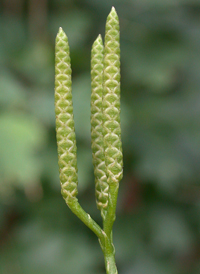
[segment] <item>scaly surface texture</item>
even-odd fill
[[[103,131],[102,116],[102,107],[103,85],[103,56],[104,52],[103,43],[101,36],[99,35],[93,44],[91,54],[91,85],[92,89],[91,98],[91,131],[92,149],[93,161],[95,180],[95,187],[97,207],[100,209],[102,217],[104,220],[106,211],[108,204],[108,195],[109,187],[107,181],[105,162],[104,151]]]
[[[55,63],[55,103],[56,125],[56,131],[58,151],[58,161],[60,176],[61,192],[67,204],[69,198],[73,198],[77,196],[78,192],[77,187],[78,182],[77,169],[77,159],[76,152],[77,152],[74,126],[73,111],[72,99],[71,84],[71,69],[68,39],[62,28],[60,28],[56,38]]]
[[[123,168],[122,149],[121,138],[120,115],[120,55],[119,32],[119,20],[116,12],[114,6],[107,18],[106,27],[105,38],[104,61],[104,73],[103,77],[104,81],[103,94],[103,131],[104,139],[105,161],[107,170],[108,184],[118,184],[121,179],[123,175]]]

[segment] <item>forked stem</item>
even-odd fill
[[[118,273],[115,261],[115,251],[112,236],[112,230],[115,219],[119,182],[122,178],[123,170],[120,118],[120,55],[119,32],[119,22],[117,14],[113,6],[106,22],[105,46],[100,35],[97,38],[92,47],[91,64],[92,91],[91,100],[91,128],[93,160],[95,177],[96,195],[97,207],[100,209],[103,221],[103,229],[92,219],[90,215],[83,210],[76,197],[78,193],[78,180],[77,157],[76,139],[74,125],[72,97],[71,84],[71,66],[68,39],[61,27],[56,37],[55,68],[55,102],[56,124],[56,131],[58,151],[58,160],[60,176],[61,190],[62,195],[72,212],[89,228],[95,233],[99,240],[104,255],[106,271],[107,274],[116,274]]]

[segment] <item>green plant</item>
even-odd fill
[[[119,184],[122,177],[122,170],[123,166],[122,157],[121,132],[120,123],[120,55],[119,32],[119,22],[117,14],[113,7],[107,19],[105,37],[105,47],[99,34],[92,47],[91,60],[91,74],[92,84],[91,107],[91,127],[92,145],[93,161],[95,177],[96,199],[98,209],[100,210],[103,221],[103,229],[83,210],[78,201],[77,197],[78,191],[77,187],[78,183],[76,145],[76,140],[74,126],[71,84],[71,72],[70,57],[68,39],[61,27],[56,38],[56,54],[55,77],[55,102],[56,124],[58,155],[58,160],[60,176],[61,190],[62,195],[72,212],[78,216],[97,236],[104,255],[107,274],[116,274],[117,270],[115,262],[115,254],[112,236],[112,228],[114,223]]]

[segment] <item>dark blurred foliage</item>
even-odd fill
[[[78,150],[79,188],[79,201],[97,222],[101,224],[100,215],[95,205],[94,182],[90,144],[90,50],[93,42],[99,33],[104,34],[105,20],[113,4],[120,18],[121,34],[122,110],[121,112],[124,159],[124,177],[120,185],[119,197],[116,222],[114,226],[114,241],[116,249],[116,258],[120,274],[200,274],[200,78],[200,1],[196,0],[75,0],[0,0],[0,175],[0,274],[58,274],[70,273],[105,274],[103,256],[96,237],[70,212],[60,194],[55,133],[54,104],[54,40],[59,27],[62,26],[69,39],[73,73],[73,101]]]

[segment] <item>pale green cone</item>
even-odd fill
[[[99,35],[93,44],[91,54],[91,85],[92,89],[91,98],[91,130],[92,150],[94,170],[95,180],[95,187],[97,207],[100,209],[102,217],[105,218],[105,215],[108,204],[108,195],[109,187],[107,181],[105,162],[104,151],[103,131],[102,120],[102,107],[103,85],[103,52],[104,54],[103,42],[101,36]]]
[[[122,149],[121,138],[120,115],[120,54],[119,31],[119,20],[116,12],[114,6],[107,18],[105,36],[104,61],[104,72],[103,79],[104,77],[103,98],[103,129],[104,141],[105,159],[107,171],[108,184],[117,184],[121,179],[123,175],[123,162]]]
[[[74,126],[73,111],[72,99],[71,84],[71,69],[69,47],[68,43],[68,39],[62,28],[60,28],[56,38],[55,57],[55,103],[56,125],[56,132],[58,151],[58,161],[60,176],[61,192],[67,204],[69,198],[75,198],[78,193],[77,186],[78,182],[77,169],[77,157],[76,152],[77,152]]]

